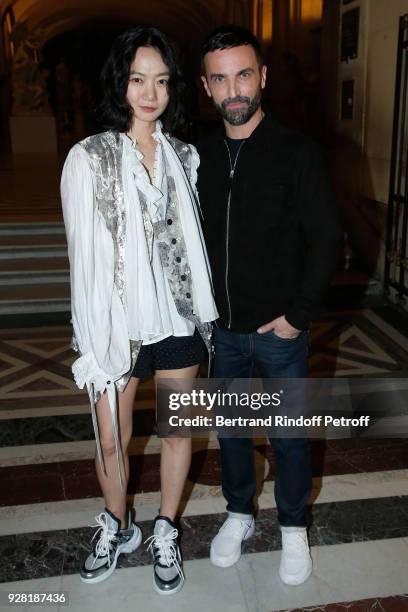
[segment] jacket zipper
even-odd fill
[[[232,163],[231,156],[227,141],[224,138],[224,142],[227,149],[230,167],[230,171],[229,178],[230,180],[228,197],[227,204],[226,233],[226,255],[225,278],[225,287],[227,299],[228,309],[228,319],[227,328],[229,329],[231,326],[232,316],[230,299],[228,287],[229,263],[229,236],[230,214],[230,208],[232,192],[232,186],[234,175],[235,169],[241,149],[245,141],[244,139],[239,146],[233,165]]]

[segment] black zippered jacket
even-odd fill
[[[236,332],[249,333],[280,315],[285,315],[289,323],[299,329],[307,329],[310,323],[319,313],[319,308],[336,264],[342,234],[334,196],[331,187],[326,162],[319,146],[303,135],[285,127],[271,116],[267,114],[243,145],[237,159],[234,176],[230,178],[230,164],[224,129],[220,128],[202,139],[197,148],[201,158],[197,184],[203,218],[203,228],[211,266],[216,301],[220,316],[219,324]]]

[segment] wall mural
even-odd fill
[[[29,33],[26,22],[17,22],[11,33],[11,39],[16,49],[12,62],[12,93],[13,101],[11,114],[15,116],[22,115],[48,115],[52,114],[49,103],[49,96],[47,84],[48,71],[41,67],[41,49],[44,42],[44,31],[40,28]]]

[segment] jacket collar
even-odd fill
[[[270,141],[271,136],[271,132],[276,131],[279,124],[275,117],[268,110],[264,110],[264,117],[256,127],[248,138],[247,141],[251,143],[259,143],[266,140]],[[219,127],[216,133],[217,135],[217,140],[221,142],[226,138],[225,128],[223,122]]]

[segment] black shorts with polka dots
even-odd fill
[[[192,336],[171,336],[152,344],[142,345],[134,368],[132,374],[133,377],[142,378],[147,378],[153,375],[156,370],[169,370],[185,368],[198,364],[206,360],[208,355],[206,347],[197,329]]]

